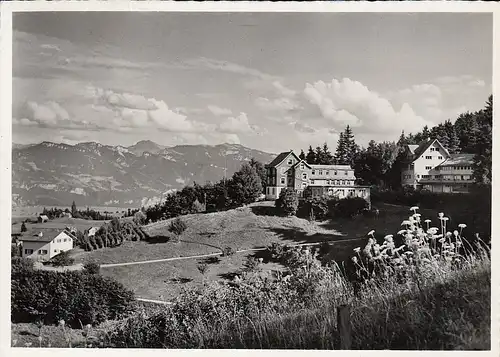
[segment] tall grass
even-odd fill
[[[245,272],[233,282],[208,282],[200,289],[188,290],[177,299],[173,306],[152,311],[142,310],[129,318],[109,325],[102,337],[103,345],[111,347],[168,348],[336,349],[340,343],[336,323],[336,306],[348,304],[351,310],[352,340],[354,349],[490,349],[490,285],[491,265],[489,248],[480,242],[470,243],[461,235],[463,225],[453,232],[447,232],[447,220],[442,213],[435,219],[440,227],[430,227],[432,222],[422,221],[416,207],[412,207],[412,215],[402,223],[403,228],[397,235],[402,243],[397,247],[392,235],[385,236],[384,242],[376,242],[373,231],[368,234],[366,247],[354,249],[352,261],[340,266],[335,263],[325,266],[321,265],[317,252],[304,248],[275,245],[269,247],[269,253],[288,268],[287,273],[274,275],[258,272]]]

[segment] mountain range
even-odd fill
[[[183,145],[168,147],[146,140],[128,147],[103,145],[95,142],[87,142],[71,145],[59,143],[43,142],[39,144],[23,145],[13,144],[12,187],[13,205],[25,205],[70,206],[73,200],[80,206],[96,206],[133,207],[153,203],[166,193],[195,182],[202,184],[208,181],[217,182],[225,176],[229,177],[240,168],[243,163],[253,158],[263,163],[268,163],[274,158],[274,154],[248,148],[238,144],[202,145]]]

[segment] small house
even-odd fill
[[[89,237],[94,236],[95,236],[95,235],[100,228],[101,227],[91,227],[88,231],[88,235]]]
[[[49,219],[47,215],[39,215],[38,218],[38,223],[45,223],[49,221]]]
[[[63,251],[71,250],[76,239],[74,235],[66,229],[62,231],[57,229],[44,229],[35,231],[30,234],[27,234],[20,239],[22,246],[22,257],[26,257],[41,261],[45,261],[50,259]]]

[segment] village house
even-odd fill
[[[49,221],[49,217],[46,215],[39,215],[38,218],[38,223],[45,223]]]
[[[267,178],[266,199],[277,199],[282,189],[289,187],[295,189],[300,197],[303,197],[306,188],[312,197],[329,196],[341,198],[350,197],[362,197],[370,203],[370,186],[360,186],[355,184],[356,180],[353,169],[347,165],[317,165],[309,164],[304,160],[302,160],[292,151],[281,153],[270,163],[266,167]]]
[[[429,139],[417,145],[407,145],[406,152],[408,158],[401,173],[402,187],[408,187],[410,186],[416,189],[426,189],[432,192],[451,193],[461,193],[468,192],[471,186],[474,182],[473,175],[473,154],[450,154],[446,148],[436,139]]]
[[[62,230],[58,229],[39,229],[20,238],[20,240],[22,247],[22,256],[41,261],[45,261],[50,259],[61,252],[71,250],[76,237],[67,229]]]

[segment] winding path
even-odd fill
[[[201,255],[168,258],[151,260],[130,262],[121,263],[103,264],[99,266],[102,268],[108,268],[122,266],[134,265],[145,264],[166,262],[173,261],[202,258],[214,256],[218,256],[222,255],[222,251],[217,253],[213,253]],[[356,238],[340,240],[315,242],[313,243],[302,243],[290,245],[288,246],[310,246],[319,245],[326,242],[329,243],[337,243],[349,241],[353,241],[367,239],[364,237],[360,238]],[[234,253],[242,253],[249,252],[266,250],[268,248],[254,248],[250,249],[239,250]]]

